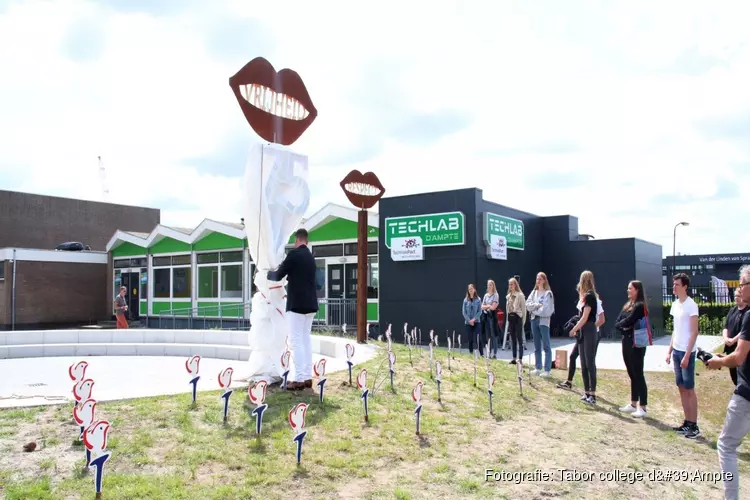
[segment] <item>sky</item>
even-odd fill
[[[580,231],[600,239],[633,236],[662,245],[664,256],[672,254],[673,227],[683,220],[691,225],[678,228],[677,252],[693,254],[750,251],[750,231],[744,230],[750,198],[750,81],[750,2],[727,0],[718,8],[705,1],[464,1],[383,0],[367,8],[360,2],[145,0],[0,1],[0,189],[161,208],[163,224],[194,228],[205,218],[237,222],[242,216],[242,178],[249,148],[258,138],[244,119],[227,79],[253,57],[264,56],[278,69],[289,66],[302,76],[319,116],[292,149],[309,157],[311,215],[329,201],[349,205],[338,183],[351,169],[376,172],[389,196],[475,187],[490,201],[539,215],[577,215]],[[99,155],[107,171],[104,181],[99,177]]]

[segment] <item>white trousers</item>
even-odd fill
[[[289,328],[289,341],[294,367],[294,373],[291,380],[295,382],[302,382],[312,379],[312,365],[311,330],[313,319],[316,313],[303,314],[287,311],[286,316]]]

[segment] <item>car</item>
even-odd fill
[[[91,249],[89,245],[85,245],[80,242],[66,242],[58,245],[55,249],[57,251],[90,251]]]

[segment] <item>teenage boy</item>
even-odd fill
[[[670,314],[673,318],[673,330],[666,360],[667,364],[672,363],[684,413],[684,422],[672,430],[683,434],[687,438],[694,439],[700,436],[700,431],[697,423],[698,403],[695,391],[695,377],[696,341],[698,334],[698,322],[699,310],[697,304],[687,294],[690,282],[689,277],[683,273],[678,273],[673,278],[673,293],[678,299],[672,303]]]
[[[725,356],[720,355],[712,357],[707,364],[709,369],[718,369],[723,366],[731,368],[737,367],[737,376],[738,380],[734,393],[729,402],[723,428],[718,440],[717,446],[721,469],[724,474],[724,481],[725,499],[732,500],[739,500],[739,476],[737,450],[745,436],[750,432],[750,355],[750,316],[745,314],[742,319],[737,347],[733,352]],[[744,303],[750,300],[750,266],[743,266],[740,272],[740,279],[739,292]]]

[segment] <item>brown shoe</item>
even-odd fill
[[[290,391],[295,391],[304,389],[304,382],[288,382],[287,385],[287,390]]]
[[[313,383],[312,379],[309,379],[304,382],[304,387],[307,388],[312,388],[313,384]]]

